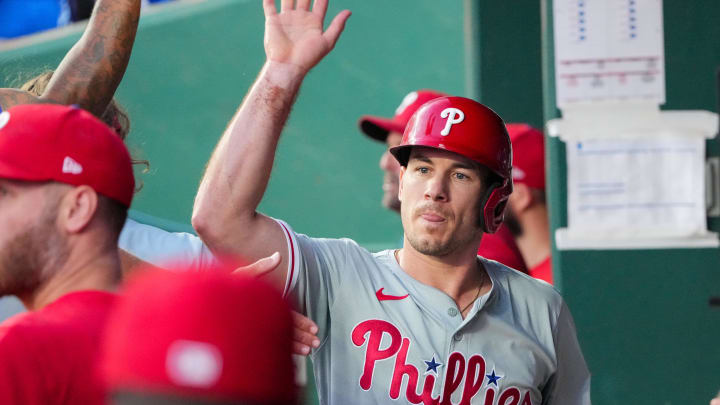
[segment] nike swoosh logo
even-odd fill
[[[379,301],[390,300],[401,300],[406,298],[410,295],[408,294],[407,294],[403,296],[398,296],[388,295],[383,293],[384,287],[382,287],[376,291],[376,296]]]

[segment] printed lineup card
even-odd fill
[[[705,139],[700,137],[661,136],[620,139],[600,139],[567,142],[568,229],[577,236],[585,238],[639,238],[688,237],[706,234],[704,159],[705,155]]]
[[[662,0],[554,0],[554,13],[555,72],[557,104],[560,109],[570,104],[614,100],[648,100],[663,104],[665,100],[665,81]]]

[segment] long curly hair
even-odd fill
[[[125,109],[113,98],[100,118],[104,123],[114,130],[124,142],[130,131],[130,119]],[[31,94],[39,97],[43,94],[53,75],[54,71],[49,70],[30,79],[20,86],[20,90],[28,91]],[[149,161],[145,160],[139,160],[133,158],[131,163],[145,165],[145,170],[149,170]]]

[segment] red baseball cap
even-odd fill
[[[433,90],[417,90],[406,95],[397,109],[393,118],[388,118],[366,115],[361,117],[358,124],[362,132],[368,136],[380,142],[385,142],[389,132],[394,132],[403,133],[408,122],[417,109],[426,102],[447,95]]]
[[[532,188],[543,190],[545,189],[545,169],[544,146],[544,137],[541,131],[526,124],[507,124],[506,126],[511,140],[513,152],[512,169],[512,175],[514,183],[522,183]]]
[[[88,112],[76,107],[49,104],[18,105],[0,114],[0,178],[34,182],[53,181],[77,186],[87,185],[93,188],[97,193],[115,200],[129,207],[133,196],[135,184],[130,155],[121,139],[101,121]]]
[[[280,292],[263,281],[246,276],[231,275],[227,269],[217,268],[201,272],[194,272],[186,268],[172,268],[176,271],[154,270],[140,271],[138,276],[129,281],[108,324],[102,360],[102,369],[109,392],[192,398],[218,401],[292,404],[296,402],[296,390],[291,353],[292,325],[290,311]]]

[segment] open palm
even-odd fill
[[[310,0],[297,0],[297,3],[293,9],[293,0],[282,0],[281,13],[277,12],[274,0],[262,0],[266,19],[265,30],[265,49],[268,60],[281,63],[292,64],[307,72],[322,59],[333,48],[339,37],[350,14],[348,10],[341,11],[333,20],[327,30],[323,32],[323,23],[327,8],[328,0],[316,0],[312,10],[310,10]]]

